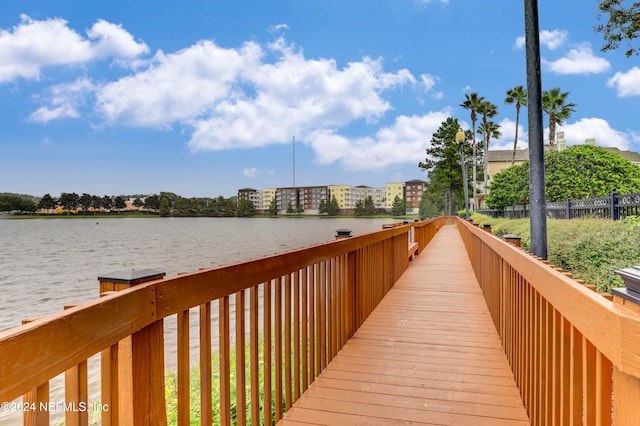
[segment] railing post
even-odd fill
[[[571,197],[567,197],[566,217],[568,219],[572,219],[571,202]]]
[[[166,415],[164,389],[164,354],[163,323],[161,319],[101,352],[101,392],[103,405],[110,408],[102,411],[102,424],[120,425],[159,424],[166,424]],[[166,273],[155,268],[129,271],[115,271],[98,277],[101,296],[114,291],[120,291],[146,282],[162,279]]]
[[[514,245],[518,247],[521,247],[521,237],[516,235],[511,234],[507,234],[503,236],[503,238],[506,242]]]
[[[619,213],[617,207],[617,196],[616,189],[614,188],[611,193],[611,199],[610,203],[611,207],[611,219],[614,220],[618,220],[619,218]]]
[[[640,398],[640,378],[625,373],[621,371],[614,365],[613,378],[613,403],[614,407],[613,416],[613,421],[615,425],[629,426],[638,424],[638,415],[637,410],[632,409]],[[640,314],[640,266],[633,267],[615,271],[615,273],[622,277],[625,287],[611,289],[614,303],[619,304],[629,309],[637,314]]]
[[[49,381],[47,381],[23,395],[23,405],[32,409],[25,409],[23,412],[23,424],[26,426],[32,426],[49,425],[50,423],[49,411],[41,409],[43,405],[47,405],[50,400],[50,396]],[[22,320],[23,325],[27,324],[35,320],[36,318]]]

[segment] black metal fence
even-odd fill
[[[546,213],[548,218],[561,219],[569,219],[583,217],[595,217],[616,220],[622,219],[629,216],[640,216],[640,193],[636,193],[623,195],[614,191],[606,197],[591,198],[580,200],[573,200],[569,198],[564,202],[550,202],[546,204]],[[494,217],[503,217],[515,219],[529,217],[530,211],[530,205],[508,206],[503,211],[492,209],[479,210],[480,213]]]

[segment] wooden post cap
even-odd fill
[[[340,229],[336,230],[336,234],[335,237],[336,239],[349,238],[352,236],[351,233],[352,231],[348,229]]]
[[[155,269],[139,269],[141,270],[121,271],[116,271],[105,274],[98,277],[98,281],[103,282],[123,283],[124,284],[133,285],[163,278],[166,274],[166,272]]]
[[[509,234],[507,234],[503,236],[503,239],[508,243],[516,245],[517,247],[521,247],[521,237],[517,235]]]
[[[626,300],[634,303],[640,306],[640,266],[631,266],[633,267],[616,270],[615,273],[620,276],[623,280],[625,287],[619,288],[611,288],[611,292],[615,295],[621,297]]]

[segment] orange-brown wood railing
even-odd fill
[[[640,395],[640,318],[637,306],[630,309],[603,297],[561,270],[548,265],[522,250],[460,219],[458,225],[475,272],[501,339],[530,419],[533,425],[640,425],[638,406]]]
[[[214,415],[219,415],[220,424],[261,424],[280,419],[327,365],[367,317],[409,265],[409,258],[424,248],[445,219],[431,219],[278,255],[140,284],[124,290],[106,292],[100,299],[70,307],[62,312],[30,321],[21,326],[0,333],[0,401],[8,402],[20,397],[28,404],[24,417],[24,424],[49,424],[49,381],[65,372],[67,424],[87,424],[87,417],[82,408],[91,404],[87,395],[87,359],[99,353],[101,424],[106,425],[161,425],[167,423],[166,398],[165,345],[177,348],[177,424],[189,424],[192,415],[192,370],[194,363],[199,367],[199,414],[201,424],[211,424]],[[176,318],[175,341],[165,341],[164,322],[168,318]],[[191,353],[190,336],[193,325],[198,325],[198,355]],[[219,398],[213,399],[212,376],[219,378]],[[219,369],[213,367],[212,359],[217,352]]]

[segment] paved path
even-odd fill
[[[279,423],[283,425],[309,424],[330,425],[385,425],[396,424],[481,425],[528,425],[529,421],[502,347],[456,227],[451,225],[442,228],[421,255],[416,257],[409,268],[358,331]]]

